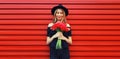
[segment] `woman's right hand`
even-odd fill
[[[61,36],[62,32],[58,32],[52,36],[52,40],[53,39]]]

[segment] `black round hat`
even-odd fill
[[[58,9],[63,9],[65,12],[66,17],[69,13],[68,10],[68,9],[61,4],[58,4],[58,6],[53,7],[51,10],[52,15],[54,15],[55,10]]]

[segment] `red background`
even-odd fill
[[[72,31],[73,45],[70,46],[70,53],[71,59],[120,59],[120,0],[42,0],[0,0],[0,59],[49,59],[49,49],[47,45],[46,44],[46,31],[48,23],[51,22],[52,18],[51,12],[50,11],[52,7],[60,3],[61,3],[69,9],[69,15],[67,18],[68,22],[71,26],[72,27]]]

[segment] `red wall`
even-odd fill
[[[73,41],[73,45],[70,46],[70,51],[71,59],[120,59],[120,0],[43,0],[45,1],[39,0],[4,0],[0,0],[0,59],[49,59],[49,49],[47,45],[46,44],[46,31],[48,23],[51,22],[52,18],[52,16],[50,12],[51,8],[59,3],[61,3],[69,9],[70,14],[67,18],[69,24],[70,22],[70,24],[72,28],[72,32],[73,36],[72,35]]]

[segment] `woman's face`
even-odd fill
[[[64,13],[61,9],[57,9],[56,13],[56,17],[58,21],[61,21],[64,15]]]

